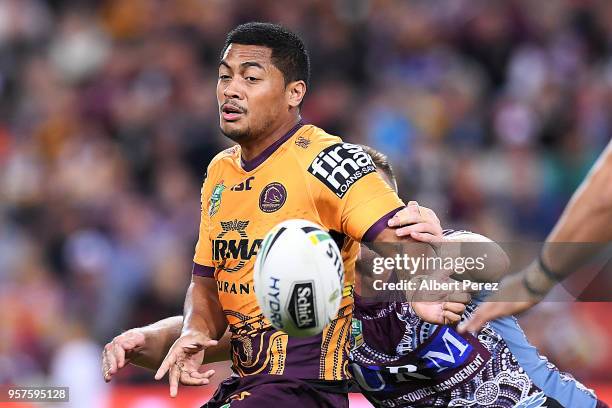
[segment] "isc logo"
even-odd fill
[[[341,199],[353,184],[361,178],[370,173],[376,171],[376,167],[370,156],[365,152],[361,146],[349,143],[340,143],[328,147],[317,155],[307,170],[320,180]]]
[[[247,191],[252,190],[252,181],[253,181],[255,177],[251,176],[244,181],[238,184],[233,186],[230,191]]]
[[[305,329],[317,327],[314,293],[312,280],[307,282],[299,282],[294,284],[291,291],[291,295],[289,305],[289,313],[298,329]]]

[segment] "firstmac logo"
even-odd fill
[[[366,175],[376,171],[376,167],[370,156],[366,153],[360,145],[348,143],[339,143],[328,147],[319,153],[315,158],[307,170],[321,181],[340,198],[343,198],[351,186],[357,181]]]

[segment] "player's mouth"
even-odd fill
[[[223,120],[231,122],[239,119],[245,113],[244,109],[237,106],[229,103],[226,103],[221,106],[221,112]]]

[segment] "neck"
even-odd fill
[[[283,122],[278,126],[272,129],[261,136],[247,142],[240,143],[241,149],[241,155],[243,160],[248,161],[254,159],[264,151],[268,147],[278,140],[292,129],[302,118],[298,115],[288,120]]]

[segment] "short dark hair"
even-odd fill
[[[398,191],[396,178],[394,172],[390,163],[387,156],[383,153],[369,146],[365,145],[361,145],[365,152],[370,155],[374,163],[378,169],[382,170],[384,174],[388,177],[393,184],[391,187],[397,192]]]
[[[302,80],[309,86],[310,74],[310,61],[308,53],[303,42],[299,36],[281,25],[271,23],[255,22],[249,22],[238,26],[228,33],[221,55],[221,59],[231,43],[246,45],[264,46],[272,50],[272,62],[282,73],[284,77],[285,85],[291,82]]]

